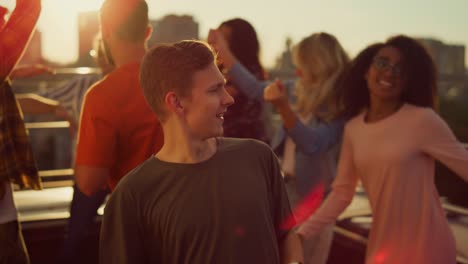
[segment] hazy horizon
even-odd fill
[[[431,3],[421,0],[395,0],[391,2],[381,2],[369,0],[330,0],[326,2],[315,0],[297,0],[277,2],[262,0],[249,1],[243,0],[229,2],[208,0],[191,1],[187,0],[147,0],[150,10],[150,19],[158,19],[169,14],[192,15],[199,24],[199,37],[205,39],[209,29],[218,26],[222,21],[236,17],[241,17],[249,21],[256,28],[262,48],[261,57],[263,64],[270,68],[284,49],[286,37],[290,37],[294,43],[315,32],[324,31],[335,35],[351,57],[369,44],[378,41],[383,41],[390,36],[397,34],[405,34],[413,37],[434,38],[448,44],[468,46],[468,0],[435,0]],[[78,54],[78,35],[77,12],[97,10],[103,0],[42,0],[42,12],[37,28],[42,32],[43,46],[43,55],[49,60],[61,63],[70,63],[76,61]],[[0,4],[4,5],[11,9],[14,5],[15,0],[2,0]],[[468,52],[465,52],[465,63],[468,67]]]

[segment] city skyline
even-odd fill
[[[262,0],[251,1],[241,0],[230,2],[207,0],[197,0],[197,4],[187,0],[147,0],[150,8],[150,19],[159,19],[169,14],[192,15],[199,24],[199,34],[201,39],[205,39],[209,29],[217,27],[222,21],[236,17],[241,17],[251,22],[256,29],[261,43],[262,50],[261,54],[264,65],[270,68],[284,49],[286,37],[290,37],[294,43],[314,32],[325,31],[335,35],[351,57],[369,44],[378,41],[383,41],[390,36],[400,33],[419,38],[433,38],[449,44],[468,46],[468,0],[452,0],[448,1],[436,0],[429,4],[421,0],[382,2],[367,0],[348,1],[344,0],[332,0],[327,2],[311,0],[296,0],[288,2],[277,2]],[[73,62],[78,58],[78,33],[77,12],[97,10],[103,0],[43,0],[42,14],[37,27],[42,33],[44,58],[66,64]],[[3,0],[10,9],[14,7],[14,0]],[[465,65],[468,65],[468,52],[465,52]]]

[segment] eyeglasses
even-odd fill
[[[401,65],[398,64],[392,65],[387,58],[383,57],[377,57],[373,59],[373,64],[374,68],[380,71],[386,71],[390,69],[395,76],[400,77],[402,74],[403,73]]]

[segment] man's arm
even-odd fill
[[[107,185],[107,181],[109,177],[110,173],[108,168],[97,167],[93,167],[81,165],[76,165],[74,173],[75,173],[75,180],[78,187],[81,192],[88,196],[91,196],[100,190],[105,189]]]
[[[290,263],[303,263],[303,254],[302,245],[298,235],[294,231],[293,229],[296,223],[290,204],[282,176],[278,159],[273,152],[269,148],[270,169],[268,176],[268,180],[270,183],[270,197],[273,221],[276,229],[276,234],[280,256],[281,263],[287,264]]]
[[[115,163],[117,130],[112,119],[109,115],[113,115],[114,111],[105,105],[103,103],[101,98],[95,94],[87,93],[84,100],[80,123],[75,164],[75,175],[76,181],[80,190],[87,195],[91,195],[103,188],[110,176],[110,169]]]
[[[303,250],[301,241],[298,235],[292,230],[290,230],[284,239],[280,244],[281,262],[285,264],[292,263],[304,263],[303,258]]]
[[[139,206],[141,202],[125,185],[121,190],[117,189],[111,196],[106,204],[103,217],[100,235],[99,256],[99,263],[104,264],[120,264],[147,263],[147,256],[145,256],[145,233],[142,229],[142,223],[144,219],[140,213],[141,209]]]

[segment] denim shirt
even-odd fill
[[[294,170],[299,198],[303,198],[320,183],[324,182],[325,191],[326,195],[331,189],[331,184],[336,173],[336,166],[338,153],[344,124],[343,120],[334,121],[330,123],[321,122],[312,118],[306,125],[299,121],[294,128],[287,130],[282,126],[276,133],[271,145],[276,153],[282,153],[283,146],[288,135],[296,145],[295,150],[295,165]]]
[[[292,128],[287,130],[281,126],[272,141],[271,145],[273,149],[278,150],[284,142],[287,135],[296,143],[295,166],[295,173],[298,189],[299,196],[302,198],[309,193],[312,188],[322,181],[325,183],[325,190],[327,194],[330,190],[330,185],[335,174],[336,164],[335,154],[342,136],[345,121],[344,117],[328,123],[318,122],[313,118],[307,125],[299,122]],[[249,97],[259,99],[263,99],[263,91],[270,82],[262,81],[258,80],[251,74],[239,63],[235,63],[231,68],[228,73],[236,85],[243,93]],[[290,97],[294,86],[294,80],[289,80],[284,83]],[[326,166],[332,166],[332,170],[328,170]]]

